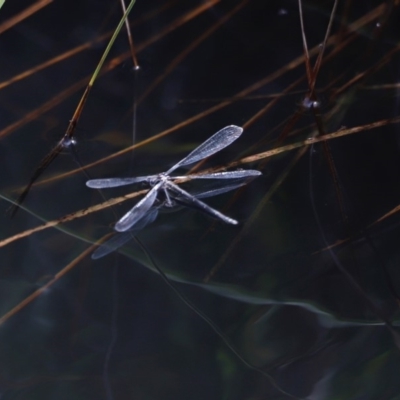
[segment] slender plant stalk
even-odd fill
[[[25,199],[34,183],[57,157],[63,149],[68,148],[75,145],[74,137],[75,129],[81,115],[90,91],[93,86],[108,55],[119,33],[135,3],[137,0],[131,0],[131,1],[113,34],[87,86],[70,121],[65,134],[57,144],[42,160],[34,172],[29,182],[17,200],[15,205],[11,209],[11,216],[14,216],[18,210],[20,205]]]

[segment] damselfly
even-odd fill
[[[160,211],[167,209],[165,208],[171,209],[171,205],[166,205],[166,202],[161,202],[156,200],[145,216],[138,221],[132,228],[124,232],[115,232],[114,236],[103,243],[93,252],[91,258],[96,259],[102,258],[110,253],[115,251],[121,247],[131,239],[137,233],[153,222],[157,217]],[[216,189],[210,189],[192,194],[198,199],[216,196],[238,188],[245,185],[249,182],[249,178],[235,180],[235,183],[230,182],[225,186],[220,187]],[[172,201],[172,207],[176,209],[180,206],[187,206],[187,204],[182,197],[173,197],[169,196]],[[201,208],[200,211],[205,212]]]
[[[172,181],[176,179],[212,179],[216,180],[235,179],[242,179],[261,175],[261,172],[256,170],[244,170],[221,172],[200,175],[170,176],[173,171],[180,167],[192,164],[216,153],[229,145],[239,137],[244,132],[242,128],[234,125],[230,125],[220,130],[196,148],[190,154],[173,166],[168,171],[155,175],[127,178],[110,178],[89,180],[86,184],[88,187],[97,189],[117,187],[142,182],[147,182],[152,187],[145,197],[141,200],[116,223],[115,230],[119,232],[124,232],[131,228],[143,218],[146,216],[154,204],[160,191],[163,191],[165,195],[165,206],[174,206],[174,198],[188,206],[192,206],[205,212],[227,223],[236,224],[239,222],[216,210],[181,188]]]

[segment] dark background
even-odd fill
[[[295,163],[299,149],[240,166],[262,170],[264,175],[242,189],[206,201],[241,223],[231,227],[187,208],[164,214],[138,234],[150,256],[186,296],[220,328],[244,360],[273,377],[273,383],[260,372],[247,367],[200,317],[187,307],[155,272],[152,263],[133,240],[117,252],[95,261],[86,255],[72,270],[0,325],[0,394],[2,399],[284,399],[293,397],[315,399],[398,399],[399,339],[399,216],[395,213],[381,222],[374,223],[400,203],[399,124],[386,125],[310,146]],[[129,55],[96,80],[76,129],[77,155],[84,166],[171,128],[170,134],[85,170],[90,177],[139,176],[164,171],[223,126],[234,124],[246,127],[241,138],[208,161],[205,167],[223,164],[321,134],[312,111],[300,107],[308,90],[304,62],[289,64],[304,54],[297,1],[220,1],[178,27],[175,22],[206,1],[137,1],[130,16],[133,38],[138,48],[139,71],[135,71]],[[39,180],[54,179],[35,185],[13,219],[6,212],[30,178],[37,165],[62,137],[108,40],[100,40],[80,52],[11,84],[9,79],[114,30],[122,14],[118,1],[54,1],[28,18],[0,33],[1,240],[104,201],[98,193],[85,187],[86,177],[67,148],[49,167]],[[392,1],[339,1],[332,32],[337,38],[326,50],[316,86],[324,132],[330,133],[399,116],[398,6]],[[112,224],[138,201],[134,200],[30,235],[0,248],[0,315],[5,314],[53,278],[98,239],[112,231]],[[303,1],[305,31],[310,49],[323,41],[333,1]],[[7,1],[0,11],[0,25],[32,5],[32,1]],[[124,27],[108,60],[130,50]],[[127,187],[103,192],[108,199],[143,187]],[[232,97],[269,76],[263,85],[238,100]],[[226,21],[195,46],[197,39],[225,17]],[[371,22],[354,24],[380,6]],[[347,242],[328,251],[321,249],[345,238]],[[213,113],[206,111],[225,100],[231,102]],[[213,268],[218,269],[209,283],[203,281]],[[304,79],[286,95],[285,89],[299,79]],[[267,104],[274,104],[268,111],[253,119]],[[366,76],[351,83],[360,73]]]

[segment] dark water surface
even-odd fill
[[[165,212],[137,235],[151,258],[180,290],[219,328],[243,360],[239,359],[213,329],[181,301],[158,275],[152,262],[133,239],[118,251],[98,260],[80,256],[96,241],[112,230],[112,226],[139,198],[26,236],[0,248],[0,399],[290,399],[398,399],[400,358],[399,307],[400,303],[399,246],[400,221],[397,212],[382,218],[400,204],[399,123],[385,122],[399,115],[398,7],[389,1],[339,2],[332,29],[335,38],[328,43],[316,84],[317,109],[300,106],[309,104],[305,67],[297,1],[220,1],[189,18],[206,1],[137,1],[130,18],[141,70],[135,72],[129,54],[95,82],[76,130],[77,154],[85,166],[170,129],[170,134],[85,170],[91,178],[138,176],[165,171],[220,128],[233,124],[245,127],[243,136],[197,169],[219,166],[309,138],[364,125],[357,133],[293,149],[273,157],[261,156],[232,168],[259,169],[263,175],[239,190],[205,200],[210,205],[241,222],[238,226],[227,225],[186,207]],[[122,10],[118,1],[55,1],[0,34],[1,240],[105,201],[97,191],[85,187],[87,178],[66,148],[40,178],[13,219],[5,212],[30,178],[37,164],[63,136],[84,89],[84,83],[73,91],[73,85],[92,74],[106,45],[104,40],[10,85],[6,81],[78,46],[98,39],[117,25]],[[333,1],[303,1],[305,31],[310,51],[323,41]],[[33,3],[7,1],[0,11],[0,27]],[[124,28],[110,55],[109,60],[130,50]],[[102,191],[106,200],[146,188],[139,185]],[[39,288],[46,288],[37,298],[21,303]],[[71,264],[71,270],[62,276],[57,275]],[[384,121],[374,130],[368,124]],[[246,89],[244,97],[233,98]],[[198,187],[188,184],[189,192]]]

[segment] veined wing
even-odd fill
[[[238,170],[236,171],[229,171],[198,175],[190,175],[175,177],[174,175],[173,179],[181,179],[185,178],[194,179],[235,179],[255,177],[262,175],[261,171],[253,170]]]
[[[241,183],[233,184],[228,186],[216,189],[207,190],[207,191],[196,192],[192,193],[197,199],[206,198],[216,196],[238,188],[246,185],[246,181]],[[209,215],[211,214],[203,208],[192,202],[187,202],[186,197],[180,196],[171,196],[173,202],[178,205],[190,208],[202,212],[204,212]],[[212,213],[211,216],[216,217]]]
[[[231,179],[215,180],[211,179],[207,182],[205,186],[203,184],[201,188],[190,191],[190,194],[197,198],[204,198],[211,197],[226,193],[230,191],[234,190],[245,185],[249,183],[254,176],[250,175],[249,176],[239,177],[234,177]],[[253,175],[258,177],[258,174]],[[179,199],[179,196],[176,197]]]
[[[148,213],[147,215],[140,219],[133,229],[131,230],[120,233],[116,233],[114,236],[102,244],[92,253],[91,258],[94,259],[98,259],[103,257],[116,250],[122,246],[126,243],[131,239],[133,234],[139,231],[149,224],[153,222],[156,218],[158,214],[158,207],[153,207]]]
[[[180,195],[179,197],[176,197],[178,203],[195,207],[205,212],[210,215],[223,221],[235,225],[239,222],[221,213],[195,197],[178,186],[171,182],[167,181],[166,184],[169,189]]]
[[[251,179],[260,175],[261,173],[258,171],[251,171],[255,173],[247,174],[234,174],[230,179],[214,180],[212,179],[207,183],[206,187],[199,190],[192,191],[189,193],[198,199],[211,197],[220,195],[239,188],[249,183]],[[189,204],[186,200],[185,202],[185,197],[175,195],[170,197],[179,205],[189,207],[196,210],[204,212],[203,208],[196,205],[192,202]],[[210,175],[211,178],[215,178],[212,173]],[[239,172],[245,172],[244,170]]]
[[[143,177],[121,178],[113,178],[95,179],[89,180],[85,183],[87,187],[96,189],[109,188],[117,187],[151,180],[155,176],[141,176]]]
[[[94,259],[98,259],[103,257],[116,250],[129,241],[132,238],[130,230],[122,233],[117,233],[111,238],[101,245],[92,253],[91,258]]]
[[[206,198],[216,196],[236,189],[245,185],[246,185],[246,182],[242,182],[240,183],[232,184],[227,186],[209,190],[198,192],[199,193],[194,192],[193,195],[197,198]]]
[[[196,148],[187,156],[168,170],[166,173],[168,175],[177,168],[181,166],[188,165],[203,159],[221,150],[229,145],[234,141],[242,134],[243,130],[242,128],[234,125],[231,125],[224,128],[217,132],[204,142]]]
[[[115,224],[115,230],[119,232],[123,232],[129,229],[136,223],[146,215],[148,211],[153,205],[156,199],[159,189],[164,182],[159,182],[147,193],[145,197],[141,200],[128,212]]]

